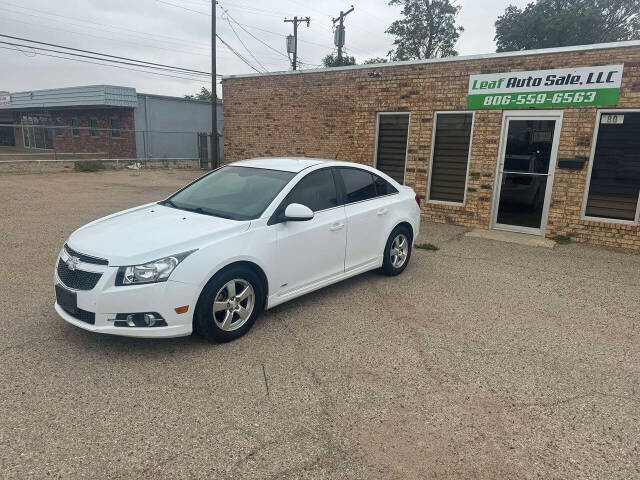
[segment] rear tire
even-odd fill
[[[219,272],[207,283],[200,296],[196,309],[194,321],[194,328],[195,332],[210,341],[221,343],[235,340],[249,331],[264,308],[265,298],[264,287],[258,275],[247,267],[237,266]]]
[[[401,225],[395,228],[390,235],[385,246],[382,272],[389,276],[393,276],[398,275],[404,271],[410,260],[412,248],[412,237],[410,229],[405,226]]]

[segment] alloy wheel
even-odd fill
[[[408,240],[405,234],[399,233],[393,240],[390,251],[390,258],[392,266],[396,269],[398,269],[402,267],[406,261],[408,254],[409,249],[409,245]]]
[[[214,321],[219,328],[224,331],[233,331],[238,329],[244,325],[250,317],[253,311],[255,304],[255,293],[251,284],[243,279],[233,279],[222,286],[216,295],[213,306],[213,315]]]

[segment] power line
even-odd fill
[[[227,22],[238,40],[242,45],[247,52],[256,62],[263,70],[265,73],[267,70],[264,66],[249,49],[246,45],[242,40],[236,31],[231,23],[230,19],[227,16]]]
[[[24,41],[41,45],[45,45],[51,47],[62,48],[67,50],[101,56],[106,58],[101,60],[108,61],[113,61],[111,59],[124,60],[137,63],[138,64],[144,64],[155,67],[164,67],[167,69],[176,70],[187,73],[206,75],[210,76],[212,73],[202,71],[151,62],[113,55],[70,47],[44,42],[37,41],[3,34],[0,34],[0,37],[9,38],[15,40]],[[76,55],[71,53],[55,51],[58,53],[65,53],[69,55]]]
[[[111,64],[106,64],[77,58],[73,58],[62,56],[38,52],[37,55],[46,57],[57,58],[72,61],[103,66],[120,69],[145,73],[155,75],[181,79],[193,81],[202,82],[202,79],[181,76],[138,69]],[[0,49],[16,51],[21,53],[25,53],[18,48],[4,47],[0,46]],[[38,48],[36,47],[28,47],[31,48]]]
[[[89,20],[85,20],[53,13],[32,8],[27,8],[0,0],[0,3],[12,7],[31,12],[36,12],[48,16],[65,19],[88,24],[93,25],[93,27],[89,27],[67,22],[59,22],[61,23],[65,23],[83,28],[89,28],[105,30],[110,33],[116,33],[108,30],[104,27],[108,27],[115,30],[127,32],[138,36],[142,35],[154,39],[162,38],[164,42],[169,42],[167,43],[194,45],[194,42],[190,40],[182,39],[171,36],[154,34],[133,29],[127,28],[123,28],[118,26],[100,23]],[[42,18],[41,16],[31,13],[13,12],[21,15],[25,15],[37,18]],[[147,40],[150,38],[144,38]]]
[[[169,72],[180,73],[187,75],[201,76],[199,74],[191,73],[182,71],[159,67],[150,66],[138,63],[126,62],[93,56],[79,54],[57,50],[36,46],[12,43],[13,42],[0,41],[0,44],[8,45],[16,47],[30,48],[43,55],[41,51],[58,53],[69,56],[97,60],[104,62],[109,62],[123,65],[136,66],[149,69]]]
[[[216,37],[231,51],[242,61],[251,68],[258,73],[263,73],[255,67],[238,52],[217,34],[216,33]]]
[[[155,0],[159,3],[178,8],[191,12],[205,15],[210,16],[212,16],[212,14],[207,12],[205,12],[198,10],[190,9],[190,8],[179,5],[164,1],[165,0]]]
[[[273,47],[254,35],[244,27],[244,25],[236,20],[229,14],[227,9],[226,9],[221,6],[221,8],[228,18],[235,23],[244,31],[253,38],[273,51],[286,58],[290,58],[286,54],[280,51]]]
[[[92,38],[105,39],[110,41],[138,46],[166,51],[181,53],[189,55],[204,56],[209,57],[209,55],[204,53],[192,52],[184,50],[180,50],[142,43],[134,42],[129,40],[125,40],[121,38],[116,38],[92,34],[91,33],[74,31],[67,28],[61,28],[29,22],[14,18],[0,17],[0,20],[5,20],[13,22],[17,22],[42,28],[61,31],[71,34],[92,37]],[[79,26],[79,28],[91,28],[89,27],[85,27]]]

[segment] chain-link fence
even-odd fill
[[[73,125],[51,125],[49,120],[35,116],[26,116],[21,124],[0,123],[0,162],[47,161],[70,161],[93,160],[129,163],[168,162],[190,164],[202,168],[209,168],[211,164],[211,132],[157,131],[138,130],[121,128],[117,121],[112,122],[110,128],[100,128],[90,120],[88,126]],[[222,158],[222,139],[219,135],[219,158]]]

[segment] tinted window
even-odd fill
[[[638,199],[640,192],[640,113],[630,112],[612,112],[602,114],[597,136],[590,180],[585,214],[590,217],[596,217],[630,221],[634,221],[637,215]],[[617,114],[619,120],[614,122],[608,121],[608,116]]]
[[[248,220],[258,218],[281,190],[295,175],[296,173],[265,169],[233,166],[225,166],[202,178],[161,203],[173,207],[236,220]]]
[[[288,196],[285,204],[298,203],[306,206],[315,212],[338,206],[337,194],[333,176],[330,169],[323,169],[311,173],[305,176],[293,189]]]
[[[376,189],[377,196],[382,196],[397,193],[397,189],[388,182],[382,178],[376,175],[373,175]]]
[[[376,196],[376,190],[371,173],[363,170],[350,168],[341,168],[339,171],[344,182],[346,194],[346,203],[351,203],[365,200],[373,198]]]
[[[378,119],[378,137],[376,167],[399,183],[404,184],[409,122],[409,113],[402,114],[379,114]]]

